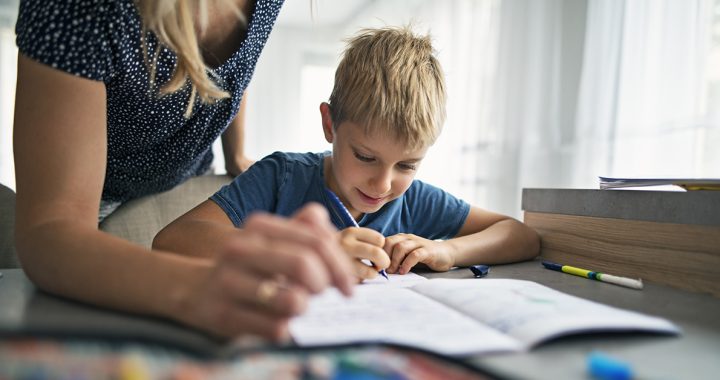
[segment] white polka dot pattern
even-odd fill
[[[211,146],[237,113],[242,95],[250,80],[257,61],[281,8],[283,0],[258,0],[249,22],[247,36],[238,50],[216,70],[219,86],[231,94],[231,98],[207,106],[196,100],[192,115],[187,119],[183,116],[188,103],[189,88],[159,98],[156,90],[150,90],[148,71],[143,57],[141,39],[141,22],[133,0],[22,0],[16,28],[18,47],[22,54],[52,67],[81,77],[104,82],[107,93],[107,112],[108,154],[103,200],[123,202],[136,197],[168,190],[192,176],[204,173],[209,167],[213,159]],[[177,57],[168,49],[160,49],[155,83],[163,84],[171,77]],[[154,52],[158,42],[154,35],[147,34],[148,52]]]

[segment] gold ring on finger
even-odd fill
[[[273,280],[262,280],[257,289],[256,296],[259,303],[266,306],[270,304],[277,294],[279,290],[279,285],[277,281]]]

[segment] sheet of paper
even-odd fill
[[[397,274],[388,274],[388,279],[386,279],[380,275],[371,280],[365,280],[360,286],[373,285],[386,285],[402,287],[409,287],[421,282],[427,281],[427,278],[424,277],[412,272],[403,275]]]
[[[414,286],[414,290],[474,317],[496,330],[514,337],[518,340],[524,342],[526,348],[553,337],[579,332],[601,331],[640,330],[673,333],[679,332],[678,328],[668,321],[664,319],[615,308],[563,293],[530,281],[503,279],[462,280],[454,279],[434,279]]]
[[[449,355],[463,355],[476,353],[519,350],[519,343],[458,312],[402,286],[361,285],[356,287],[354,297],[345,298],[333,288],[313,298],[306,313],[290,322],[290,331],[296,342],[301,346],[360,342],[384,342],[408,345]]]

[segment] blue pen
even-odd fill
[[[345,227],[360,227],[350,213],[340,200],[335,193],[332,192],[329,188],[325,188],[325,191],[334,208]],[[384,269],[381,269],[378,273],[384,277],[389,280],[389,279]],[[375,265],[369,264],[373,267]]]

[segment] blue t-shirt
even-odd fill
[[[247,217],[254,211],[264,211],[289,217],[308,202],[317,202],[332,210],[332,205],[324,190],[323,158],[331,153],[290,153],[276,152],[257,162],[210,198],[222,208],[236,227],[241,227]],[[446,239],[454,237],[463,225],[470,210],[469,204],[438,188],[415,179],[408,190],[400,197],[386,204],[377,212],[364,215],[358,223],[362,227],[373,229],[387,236],[403,233],[410,233],[429,239]],[[331,212],[331,220],[339,230],[345,227],[342,220],[336,214]]]
[[[175,93],[159,97],[158,90],[173,74],[177,56],[167,48],[161,48],[157,62],[156,89],[150,90],[148,69],[144,59],[141,39],[142,29],[141,20],[133,0],[22,0],[16,27],[18,47],[21,53],[36,61],[71,74],[105,83],[107,97],[107,133],[108,145],[106,173],[102,199],[108,201],[124,201],[141,196],[168,190],[190,177],[206,172],[213,161],[212,144],[235,117],[243,94],[252,76],[256,63],[284,0],[258,0],[250,18],[246,37],[237,51],[215,71],[219,79],[215,82],[232,97],[207,106],[196,100],[192,114],[187,120],[184,116],[190,95],[189,85]],[[147,33],[147,54],[152,55],[158,45],[157,37]]]

